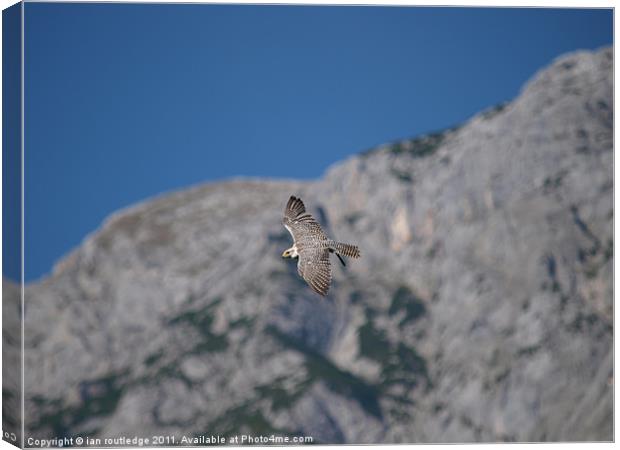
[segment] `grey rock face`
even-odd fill
[[[2,325],[3,329],[2,368],[2,387],[3,391],[2,408],[2,421],[3,439],[14,444],[22,442],[21,423],[22,389],[21,380],[21,352],[22,348],[21,305],[21,285],[3,279],[2,288]]]
[[[84,435],[93,437],[215,434],[307,435],[322,443],[359,443],[611,440],[613,435],[612,297],[613,229],[613,112],[612,49],[565,55],[532,78],[515,101],[481,113],[457,129],[386,145],[333,166],[320,181],[306,182],[241,179],[206,185],[166,195],[117,213],[58,265],[52,277],[26,287],[26,431],[33,438]],[[280,221],[284,205],[291,194],[299,195],[334,238],[359,245],[363,256],[343,269],[333,260],[334,280],[328,299],[322,301],[297,275],[295,265],[279,256],[291,241]]]

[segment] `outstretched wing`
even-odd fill
[[[284,215],[285,219],[287,218],[293,220],[306,212],[305,206],[301,199],[294,196],[291,196],[288,201],[285,210]]]
[[[327,248],[313,247],[306,247],[299,253],[298,270],[299,274],[308,284],[313,290],[323,296],[326,296],[330,287],[331,279],[331,272],[329,256],[329,252]]]
[[[291,196],[286,206],[284,213],[283,224],[293,237],[294,242],[298,247],[299,252],[303,246],[313,246],[314,242],[323,241],[327,239],[319,223],[307,212],[303,203],[298,197]]]

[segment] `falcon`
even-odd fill
[[[298,258],[298,273],[314,291],[323,296],[327,295],[331,281],[330,253],[335,253],[342,264],[346,266],[342,256],[357,258],[361,256],[358,246],[337,242],[328,238],[317,221],[307,212],[301,199],[291,196],[287,203],[284,213],[283,224],[293,237],[293,246],[283,252],[282,258]]]

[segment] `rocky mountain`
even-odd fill
[[[334,165],[317,181],[241,179],[203,185],[156,198],[114,214],[78,248],[59,263],[51,277],[26,287],[25,343],[26,435],[38,438],[69,436],[114,437],[191,436],[236,434],[310,436],[318,443],[365,443],[613,440],[613,49],[607,48],[594,52],[582,51],[562,56],[532,78],[514,101],[486,110],[457,128],[387,144]],[[327,299],[315,295],[297,275],[294,262],[280,258],[291,239],[280,223],[284,205],[291,194],[299,195],[333,238],[359,245],[363,256],[343,268],[333,260],[334,281]]]

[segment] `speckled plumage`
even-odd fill
[[[298,273],[308,284],[313,290],[323,296],[327,295],[331,282],[331,268],[329,254],[335,253],[344,265],[341,255],[357,258],[361,256],[357,246],[335,242],[327,237],[318,222],[307,212],[301,199],[291,196],[285,208],[283,224],[291,234],[294,242],[292,247],[284,252],[282,256],[298,257]]]

